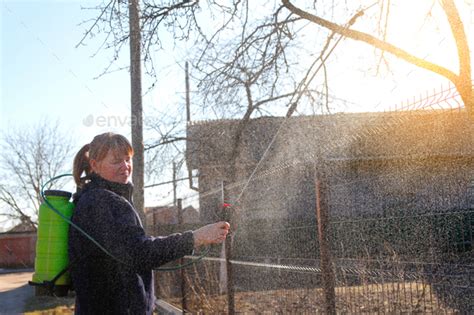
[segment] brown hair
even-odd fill
[[[75,156],[73,166],[73,173],[74,179],[78,187],[82,186],[87,178],[92,172],[89,161],[92,159],[99,161],[105,158],[110,149],[127,155],[133,156],[134,152],[132,147],[128,139],[121,135],[110,132],[108,132],[95,136],[92,142],[83,146]],[[85,178],[80,176],[85,172]]]

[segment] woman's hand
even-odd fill
[[[217,244],[222,242],[225,240],[230,228],[230,223],[223,221],[211,224],[202,227],[194,231],[193,230],[194,240],[194,246],[196,247],[204,245],[213,244]]]

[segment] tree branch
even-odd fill
[[[464,30],[464,26],[461,20],[457,9],[454,4],[453,0],[443,0],[442,3],[443,8],[451,28],[451,31],[457,47],[459,62],[459,80],[466,80],[471,83],[471,71],[470,54],[466,34]]]
[[[464,26],[460,18],[459,13],[455,5],[453,0],[442,0],[441,4],[445,12],[450,25],[452,34],[456,43],[458,53],[459,65],[459,76],[456,81],[453,81],[461,96],[468,112],[470,115],[472,120],[474,121],[474,109],[473,90],[471,72],[471,67],[470,54],[468,42],[464,28]]]
[[[445,77],[456,84],[458,77],[454,72],[446,68],[419,58],[391,44],[381,40],[369,34],[351,29],[347,28],[314,15],[294,6],[289,0],[281,0],[284,6],[293,13],[301,17],[330,30],[351,39],[361,41],[371,45],[377,48],[390,53],[397,57],[417,66],[436,73]]]

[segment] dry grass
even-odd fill
[[[384,313],[399,314],[403,313],[410,314],[440,313],[447,314],[456,314],[454,310],[444,307],[436,298],[428,284],[417,282],[409,283],[390,283],[340,287],[336,288],[336,307],[339,314],[363,313],[368,314]],[[251,292],[239,292],[235,294],[235,309],[240,314],[325,314],[323,293],[322,289],[317,288],[313,289],[307,289],[288,289]],[[194,314],[221,314],[227,312],[227,299],[226,295],[209,296],[204,294],[193,295],[193,299],[189,298],[187,302],[188,310]],[[181,299],[169,299],[167,301],[181,308]]]
[[[383,313],[398,314],[422,314],[429,313],[456,314],[454,310],[444,307],[432,292],[429,284],[418,282],[370,284],[355,286],[336,287],[337,313],[342,314],[362,313],[369,314]],[[302,289],[286,289],[249,292],[236,292],[235,297],[235,310],[240,314],[325,314],[323,291],[319,288],[304,288]],[[74,296],[64,297],[38,296],[28,299],[25,314],[33,315],[52,314],[74,314]],[[187,305],[189,311],[194,314],[227,314],[227,295],[213,295],[205,294],[203,290],[195,290],[188,296]],[[180,308],[182,303],[179,297],[166,300]]]
[[[67,314],[74,314],[74,296],[71,295],[66,297],[42,296],[34,296],[27,300],[24,311],[28,315],[44,315]]]

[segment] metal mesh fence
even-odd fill
[[[435,108],[437,103],[423,99],[416,107],[390,113],[333,115],[284,119],[258,119],[251,123],[242,137],[239,157],[233,166],[228,166],[230,148],[226,148],[235,125],[232,121],[194,125],[188,133],[197,139],[187,152],[189,164],[199,170],[199,203],[200,215],[202,223],[225,219],[231,221],[232,231],[227,248],[213,247],[207,257],[183,271],[157,274],[157,295],[187,311],[198,314],[242,312],[264,314],[341,312],[346,313],[474,313],[474,260],[473,255],[474,201],[474,127],[461,106],[450,108]],[[167,234],[192,227],[154,226],[153,234]],[[234,167],[232,182],[226,177],[230,167]],[[221,207],[224,202],[232,203],[232,208]],[[188,199],[196,199],[196,195],[189,195]]]

